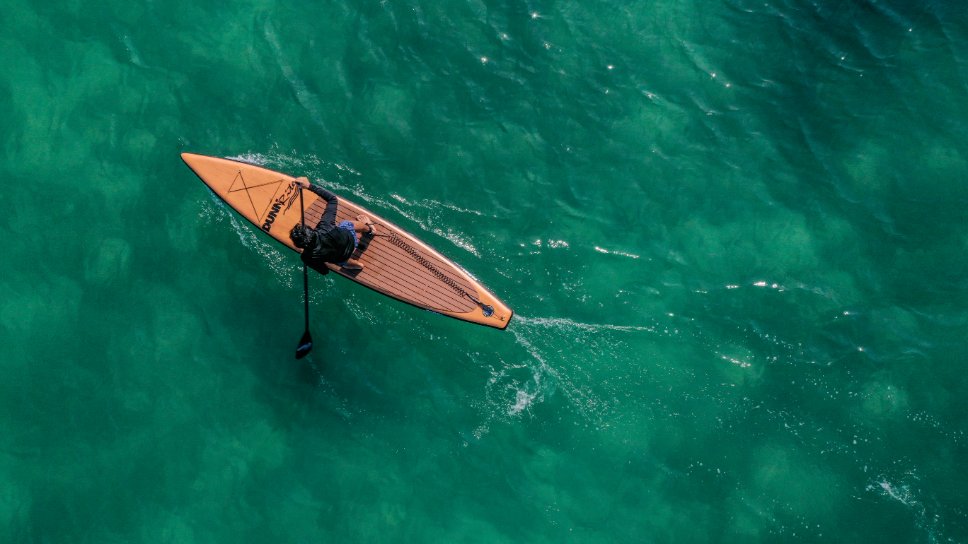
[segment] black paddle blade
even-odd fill
[[[306,330],[299,343],[296,350],[295,357],[296,359],[300,359],[304,357],[309,354],[313,346],[313,342],[310,334],[308,330]]]

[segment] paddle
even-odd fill
[[[309,311],[308,288],[308,272],[306,263],[303,261],[304,295],[305,325],[305,331],[297,346],[295,358],[300,359],[306,356],[312,349],[313,343],[309,328]],[[303,196],[302,186],[300,186],[299,192],[301,212],[301,223],[305,228],[305,222]]]

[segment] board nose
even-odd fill
[[[183,152],[180,156],[187,165],[194,170],[197,170],[196,165],[198,161],[202,156],[194,153]]]

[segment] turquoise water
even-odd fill
[[[48,2],[9,0],[0,21],[0,150],[3,154],[0,307],[0,542],[967,542],[968,530],[965,358],[968,353],[968,16],[957,2],[734,0],[723,2],[184,2]],[[460,263],[516,310],[506,332],[446,319],[391,300],[332,275],[311,277],[311,320],[317,347],[306,361],[291,358],[303,327],[300,262],[216,201],[178,158],[185,151],[241,158],[315,180],[372,208]]]

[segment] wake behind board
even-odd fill
[[[336,221],[353,220],[359,214],[367,214],[378,227],[378,235],[371,238],[363,236],[366,247],[353,256],[363,265],[362,271],[350,271],[331,264],[326,265],[333,272],[388,296],[416,306],[458,319],[501,329],[506,328],[513,314],[509,308],[460,267],[402,229],[359,205],[339,196]],[[299,192],[293,176],[239,161],[183,152],[182,159],[213,192],[250,222],[290,249],[299,252],[288,237],[292,227],[300,222]],[[316,225],[325,209],[326,202],[311,191],[303,191],[306,224],[311,227]]]

